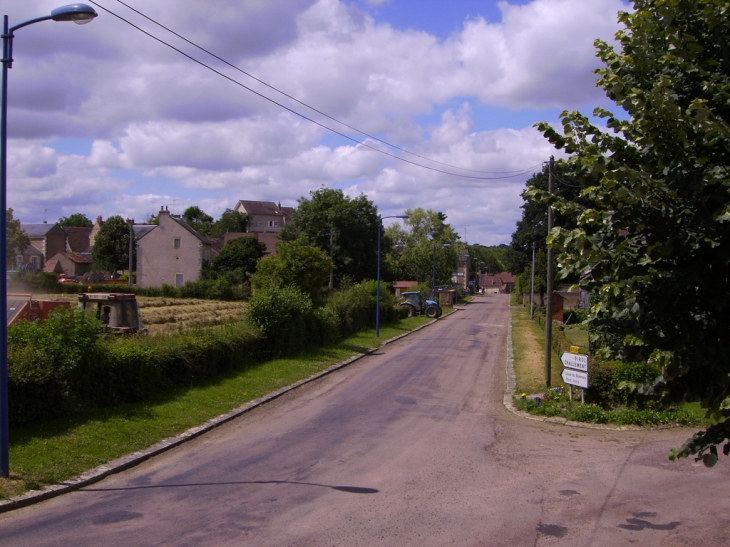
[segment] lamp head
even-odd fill
[[[89,22],[98,15],[92,7],[85,4],[77,3],[75,4],[71,4],[54,9],[51,13],[51,19],[58,22],[65,21],[72,21],[78,24],[85,24]]]

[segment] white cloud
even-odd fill
[[[18,184],[10,192],[10,205],[37,221],[43,209],[108,215],[116,208],[133,217],[153,212],[163,203],[198,204],[217,215],[240,199],[273,199],[290,205],[320,186],[337,186],[354,195],[363,192],[385,211],[422,206],[441,210],[466,228],[470,240],[488,242],[506,241],[519,215],[520,193],[525,177],[498,182],[458,178],[400,162],[352,143],[292,114],[196,64],[100,10],[99,18],[87,26],[47,23],[29,26],[16,33],[13,69],[10,74],[10,175]],[[284,3],[261,0],[214,0],[182,3],[174,11],[162,0],[134,4],[149,15],[280,89],[355,127],[432,160],[477,171],[512,171],[538,164],[554,151],[533,128],[485,130],[480,124],[480,108],[583,108],[604,100],[595,88],[593,39],[611,39],[617,27],[616,11],[626,8],[620,0],[537,0],[522,6],[501,2],[502,23],[469,18],[445,40],[419,30],[401,30],[375,21],[351,3],[340,0],[293,0]],[[313,112],[198,51],[114,2],[100,2],[241,83],[360,141],[366,137]],[[27,0],[7,6],[12,24],[46,13],[57,6],[49,0]],[[58,136],[93,142],[89,156],[61,154],[46,145]],[[453,168],[405,155],[409,159],[447,171]],[[425,126],[420,116],[433,120],[436,111],[441,117]],[[397,153],[368,138],[369,145]]]

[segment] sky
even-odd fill
[[[47,21],[16,30],[9,81],[8,154],[8,205],[23,223],[52,222],[78,212],[91,218],[119,215],[142,222],[165,206],[178,215],[194,204],[216,218],[240,200],[274,201],[289,207],[321,187],[341,189],[350,198],[365,193],[385,218],[418,207],[443,212],[462,240],[485,245],[507,244],[520,218],[524,183],[551,156],[562,157],[532,125],[540,121],[558,124],[562,110],[578,110],[589,115],[596,106],[616,110],[596,83],[595,38],[611,42],[618,27],[617,13],[630,7],[622,0],[209,0],[202,2],[159,0],[97,0],[95,7],[100,16],[87,25]],[[66,1],[27,0],[4,4],[11,26],[47,14]],[[188,42],[214,53],[218,60]],[[143,32],[176,47],[178,52]]]

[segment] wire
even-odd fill
[[[453,168],[476,173],[489,174],[506,174],[521,173],[521,170],[511,171],[483,171],[470,169],[442,162],[423,156],[388,142],[348,124],[306,103],[247,72],[223,58],[199,45],[121,0],[115,0],[119,3],[156,25],[167,31],[191,45],[211,56],[237,71],[251,78],[265,86],[309,109],[358,133],[399,151],[433,163]]]
[[[236,80],[205,63],[195,58],[169,43],[145,30],[93,0],[89,0],[90,3],[110,14],[156,41],[166,46],[194,62],[237,85],[272,103],[301,118],[357,144],[400,161],[419,167],[436,172],[453,176],[478,180],[500,180],[519,177],[534,170],[536,166],[532,166],[528,168],[518,171],[503,172],[507,176],[487,177],[477,176],[455,173],[432,167],[409,160],[379,149],[362,141],[358,140],[300,113],[285,105],[272,99]],[[438,162],[422,157],[389,144],[374,137],[370,137],[378,141],[428,161]],[[201,48],[200,49],[231,66],[228,62]],[[369,137],[371,136],[356,129],[352,128],[362,134]],[[190,43],[196,47],[200,47],[182,37],[181,38]],[[301,103],[314,111],[320,112],[313,108]],[[323,114],[332,120],[342,123],[335,119]],[[449,166],[459,169],[464,169],[456,166]],[[467,170],[474,172],[483,172],[481,171]],[[301,102],[296,99],[292,98],[294,101]],[[501,172],[493,172],[496,174]],[[126,6],[122,1],[121,3]]]

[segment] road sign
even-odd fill
[[[575,354],[564,352],[561,356],[561,361],[564,366],[571,369],[575,369],[587,372],[588,370],[588,355]]]
[[[588,388],[589,375],[586,373],[566,368],[562,372],[562,378],[565,383],[571,385],[577,386],[583,388]]]

